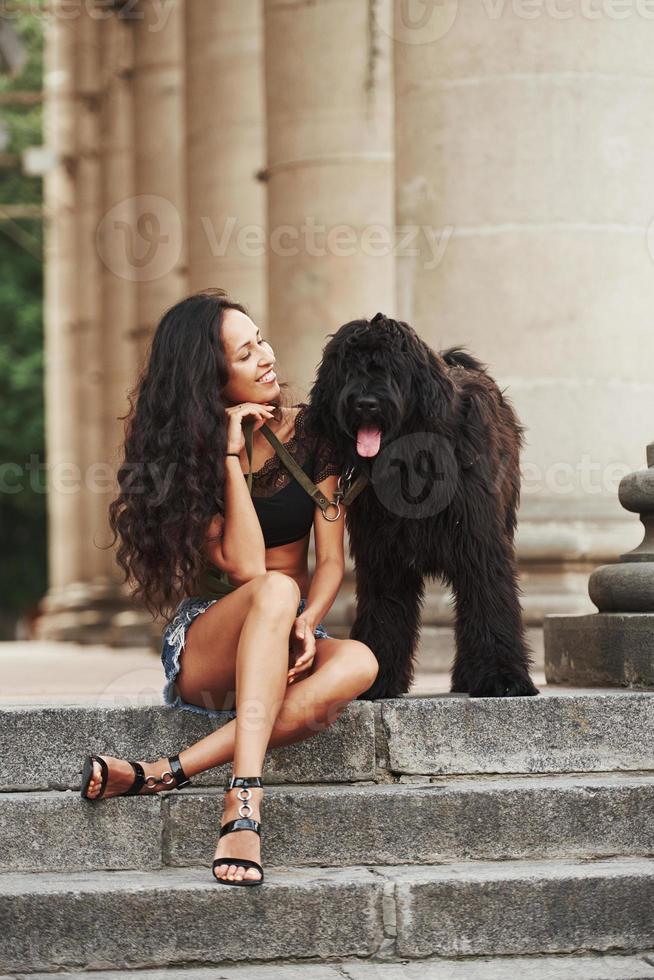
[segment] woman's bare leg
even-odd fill
[[[276,717],[280,710],[287,685],[289,637],[300,599],[300,589],[290,577],[278,576],[268,580],[257,593],[242,628],[238,644],[235,679],[237,717],[234,721],[233,776],[261,776],[265,754]],[[228,833],[220,839],[215,854],[216,858],[229,855],[236,859],[241,858],[260,861],[260,837],[253,829]],[[238,795],[241,791],[238,787],[226,792],[221,826],[239,817],[239,811],[244,801]],[[250,788],[246,816],[260,821],[261,788]],[[262,876],[255,868],[235,868],[231,877],[241,880],[245,877],[258,879]],[[223,876],[217,868],[217,876]]]
[[[292,579],[273,571],[249,581],[196,618],[187,632],[186,648],[177,685],[183,700],[209,707],[222,707],[229,692],[238,691],[237,718],[180,753],[180,760],[188,776],[234,759],[234,775],[260,775],[266,748],[301,740],[332,723],[351,699],[370,686],[377,671],[376,661],[370,650],[358,641],[330,639],[316,640],[316,656],[311,674],[301,676],[295,684],[287,687],[288,641],[300,593]],[[259,860],[260,839],[254,832],[242,831],[235,835],[226,835],[219,843],[215,857],[225,854]],[[110,783],[105,795],[120,793],[130,785],[133,775],[128,763],[106,757],[111,763]],[[226,794],[223,824],[237,816],[239,802],[236,790]],[[168,765],[165,757],[144,766],[146,773],[159,776]],[[252,789],[252,817],[259,819],[262,790]],[[239,660],[252,663],[239,674]],[[248,869],[246,876],[259,878],[256,869]],[[241,877],[231,865],[229,877]],[[244,744],[244,752],[239,754],[239,741]],[[247,656],[241,658],[242,641]],[[246,737],[239,740],[239,726]]]
[[[287,688],[285,698],[273,726],[269,743],[270,748],[301,741],[326,728],[334,722],[353,699],[372,684],[378,669],[377,662],[368,647],[358,641],[324,638],[316,640],[316,655],[311,673],[300,676],[296,682]],[[180,753],[180,760],[188,775],[228,762],[233,757],[237,736],[236,718]],[[243,851],[233,846],[225,847],[225,838],[219,841],[213,858],[219,858],[227,854],[259,860],[259,843],[256,833],[239,832],[239,837],[252,837],[252,850]],[[260,878],[257,869],[242,869],[233,864],[216,866],[215,875],[232,880],[240,880],[244,877]],[[253,818],[260,820],[261,789],[252,789]],[[238,799],[230,805],[226,802],[223,823],[238,816]],[[226,800],[237,793],[235,789],[232,794],[226,794]],[[235,775],[239,774],[234,764],[233,770]]]
[[[368,647],[356,640],[330,638],[316,639],[316,655],[311,673],[301,675],[293,685],[288,686],[278,715],[273,725],[268,747],[272,748],[301,741],[330,726],[337,719],[348,704],[371,685],[376,676],[378,665]],[[179,753],[180,762],[189,777],[210,768],[225,764],[234,758],[236,719],[232,720]]]
[[[232,703],[237,680],[237,662],[246,620],[260,621],[260,627],[254,634],[254,657],[260,678],[267,678],[273,662],[267,633],[269,619],[274,618],[288,623],[284,645],[286,652],[285,677],[288,664],[288,639],[297,607],[290,613],[291,593],[299,599],[299,590],[292,578],[277,572],[268,572],[252,579],[221,599],[195,618],[186,632],[185,648],[176,682],[177,689],[183,700],[206,708],[221,708]],[[110,771],[103,798],[108,798],[125,792],[133,784],[134,772],[128,762],[109,755],[104,755]],[[169,768],[167,757],[162,757],[152,762],[140,761],[146,775],[158,778]],[[98,797],[101,783],[101,770],[97,761],[94,765],[94,774],[87,791],[90,798]],[[146,795],[169,788],[163,782],[141,788],[139,795]],[[248,674],[252,677],[256,673],[245,666],[247,699],[248,695]],[[282,676],[278,657],[273,673]],[[281,627],[278,621],[272,632],[279,634]],[[246,640],[246,651],[252,644]],[[247,654],[242,664],[247,664]],[[266,633],[262,642],[261,633]],[[276,647],[279,652],[279,638]]]
[[[357,640],[329,638],[316,639],[316,655],[311,672],[301,675],[293,685],[287,686],[284,700],[273,726],[268,747],[273,748],[301,741],[333,724],[348,704],[371,685],[377,673],[377,663],[367,647]],[[234,759],[236,718],[179,752],[180,763],[189,778],[201,772],[224,764]],[[165,756],[151,763],[142,762],[146,771],[158,776],[169,764]],[[111,787],[117,793],[121,793],[119,773]],[[129,766],[124,788],[129,786],[134,774]],[[166,787],[162,784],[153,791],[157,792]]]

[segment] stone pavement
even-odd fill
[[[61,701],[94,695],[101,700],[110,700],[127,695],[132,703],[161,704],[161,692],[164,682],[163,669],[157,651],[142,647],[113,648],[101,645],[80,645],[76,643],[33,641],[0,642],[0,703],[27,703],[35,697]],[[453,635],[451,630],[426,628],[422,650],[419,655],[415,681],[409,694],[424,695],[448,693],[450,687],[448,668],[453,656]],[[531,674],[537,687],[546,685],[542,667],[542,630],[530,630],[537,668]],[[335,630],[334,635],[346,635]]]

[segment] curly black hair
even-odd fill
[[[145,606],[152,615],[169,618],[183,596],[195,594],[201,570],[207,562],[201,548],[212,517],[224,514],[225,459],[228,419],[222,394],[230,375],[222,341],[223,312],[231,308],[249,315],[245,306],[230,299],[224,289],[208,288],[182,299],[164,313],[154,333],[145,364],[136,383],[127,396],[131,407],[125,417],[124,459],[116,475],[121,492],[109,505],[109,523],[114,536],[109,548],[120,538],[116,559],[124,574],[124,581],[134,584],[130,596]],[[275,420],[282,421],[281,398],[273,399]]]

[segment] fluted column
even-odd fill
[[[97,246],[103,259],[102,282],[102,311],[104,331],[105,376],[103,424],[107,453],[115,473],[121,463],[124,423],[119,417],[125,415],[129,407],[127,393],[137,381],[138,355],[138,284],[134,277],[134,262],[137,213],[135,203],[136,186],[134,152],[135,138],[134,99],[134,26],[129,22],[115,15],[103,24],[102,67],[103,88],[101,152],[103,216],[97,230]],[[113,565],[116,577],[119,570]]]
[[[317,4],[291,4],[277,0],[264,0],[267,125],[268,237],[268,292],[271,332],[282,375],[306,391],[311,383],[327,334],[348,320],[382,311],[392,315],[395,308],[390,17],[390,2],[369,3],[365,0],[325,0]]]
[[[102,310],[105,374],[102,396],[105,455],[114,476],[111,492],[104,496],[104,533],[98,535],[104,545],[112,539],[107,520],[107,507],[118,491],[116,475],[123,458],[124,419],[129,409],[128,395],[137,383],[144,335],[141,329],[139,299],[141,269],[147,268],[150,252],[139,231],[139,220],[142,215],[137,194],[136,153],[138,138],[135,114],[135,77],[137,19],[122,16],[119,10],[102,25],[102,69],[103,91],[100,150],[102,162],[102,219],[97,228],[97,247],[102,257]],[[147,641],[151,631],[149,616],[128,598],[121,570],[115,562],[115,547],[103,551],[107,562],[106,573],[111,583],[104,608],[104,641],[118,645]]]
[[[187,137],[184,125],[184,20],[185,0],[140,0],[137,10],[140,16],[133,20],[134,46],[134,79],[133,83],[135,128],[134,152],[135,174],[135,211],[136,225],[132,232],[134,253],[131,276],[137,284],[137,344],[139,363],[143,361],[156,324],[165,310],[183,297],[188,292],[188,271],[184,235],[185,213],[185,145]]]
[[[100,135],[100,108],[101,96],[99,23],[85,9],[72,19],[64,3],[52,6],[46,48],[46,142],[55,155],[55,167],[45,175],[46,225],[46,284],[45,307],[46,335],[46,420],[49,485],[49,585],[36,631],[43,638],[94,639],[105,637],[103,605],[111,591],[111,557],[99,547],[106,539],[107,484],[112,475],[106,459],[103,414],[105,375],[101,288],[101,265],[95,237],[102,210]]]
[[[194,0],[186,4],[187,96],[186,128],[189,265],[189,284],[191,291],[211,286],[225,287],[236,300],[247,304],[256,322],[265,329],[265,190],[259,176],[264,162],[263,80],[261,59],[262,39],[260,3],[249,0]]]
[[[590,568],[636,540],[636,529],[624,521],[615,494],[619,478],[639,465],[642,444],[651,439],[654,282],[654,266],[648,244],[648,226],[654,215],[654,151],[651,67],[654,21],[631,10],[626,17],[584,16],[578,11],[560,18],[547,4],[525,13],[526,5],[507,4],[493,14],[489,5],[444,0],[427,16],[410,20],[410,4],[397,4],[395,25],[397,222],[415,228],[417,255],[398,254],[400,314],[436,347],[462,343],[483,360],[515,406],[528,431],[522,460],[523,486],[517,541],[525,588],[524,608],[531,621],[540,621],[544,612],[591,611],[585,585]]]
[[[80,454],[81,433],[77,423],[77,392],[71,381],[71,369],[74,359],[77,312],[77,253],[76,184],[77,154],[75,68],[76,21],[58,16],[60,4],[52,4],[53,15],[46,40],[44,70],[44,139],[56,158],[44,181],[45,252],[44,317],[46,438],[48,470],[48,537],[49,595],[43,610],[57,604],[67,587],[83,579],[84,559],[83,538],[77,523],[79,512],[79,493],[66,491]]]
[[[133,25],[116,10],[100,19],[84,6],[74,18],[56,8],[46,38],[46,141],[57,153],[57,166],[46,176],[46,208],[49,215],[46,260],[46,399],[49,471],[50,582],[37,629],[40,638],[119,643],[139,642],[149,637],[148,617],[128,598],[110,541],[107,506],[118,490],[114,476],[120,463],[128,390],[135,384],[138,366],[136,289],[129,235],[134,223]],[[67,464],[77,476],[78,486],[74,494],[57,483],[56,464]]]
[[[76,209],[77,286],[76,345],[67,383],[78,394],[75,414],[67,424],[79,426],[81,438],[78,461],[82,477],[77,520],[66,531],[81,539],[83,583],[76,604],[93,601],[94,593],[101,594],[108,584],[106,553],[97,547],[105,530],[107,498],[105,488],[109,471],[106,458],[102,414],[102,407],[105,377],[102,308],[102,267],[95,241],[98,224],[102,213],[101,156],[99,152],[101,107],[101,76],[100,71],[101,25],[85,11],[81,11],[77,30],[76,61],[76,122],[78,134]]]

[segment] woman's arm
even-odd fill
[[[307,597],[306,606],[301,615],[313,629],[331,607],[339,591],[344,575],[345,560],[344,555],[344,534],[345,508],[341,503],[341,513],[337,521],[326,521],[319,506],[314,507],[314,531],[316,562]],[[334,500],[338,479],[338,475],[330,475],[317,485],[329,500]],[[334,509],[330,508],[328,512],[329,516],[334,516]]]
[[[226,456],[225,461],[225,517],[216,516],[210,524],[205,541],[205,552],[211,561],[240,583],[265,573],[265,546],[263,533],[237,456]],[[219,538],[215,537],[221,528],[223,533]]]
[[[222,550],[222,540],[224,523],[224,519],[222,515],[218,514],[212,518],[207,529],[202,549],[204,553],[213,564],[222,569],[224,568],[225,562]]]

